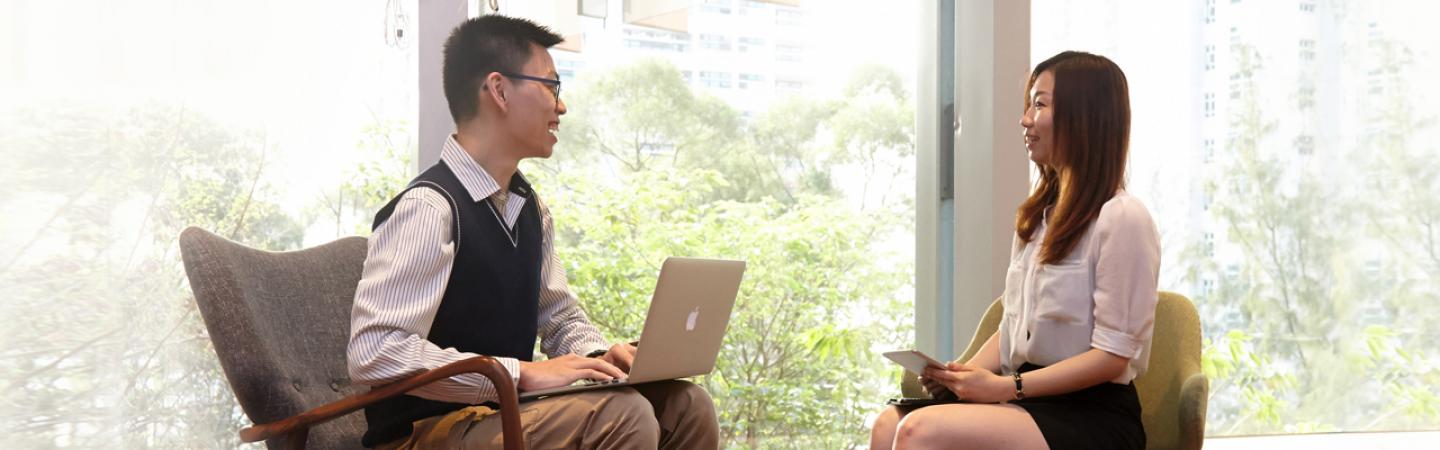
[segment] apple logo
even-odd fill
[[[698,316],[700,312],[698,305],[694,310],[689,313],[686,322],[686,331],[693,331],[695,328]]]

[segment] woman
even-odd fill
[[[1123,190],[1130,122],[1127,81],[1122,71],[1108,58],[1081,52],[1063,52],[1037,65],[1029,79],[1022,124],[1025,145],[1040,174],[1036,188],[1017,210],[1015,238],[1003,296],[1005,314],[998,329],[968,362],[950,362],[945,369],[928,369],[919,379],[933,397],[955,395],[963,401],[911,410],[889,407],[881,413],[872,430],[871,448],[1144,449],[1145,437],[1133,379],[1147,370],[1155,309],[1160,254],[1158,234],[1146,208]]]

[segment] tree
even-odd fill
[[[1440,418],[1440,392],[1433,388],[1440,375],[1426,354],[1436,335],[1425,327],[1407,324],[1440,317],[1433,301],[1437,292],[1428,231],[1440,216],[1436,166],[1428,152],[1408,140],[1433,124],[1433,118],[1415,115],[1404,73],[1411,60],[1407,48],[1392,41],[1371,38],[1361,63],[1349,65],[1358,72],[1368,72],[1374,108],[1362,110],[1365,131],[1353,149],[1302,134],[1288,141],[1278,136],[1279,122],[1263,111],[1264,97],[1255,80],[1264,75],[1258,51],[1244,43],[1233,46],[1237,66],[1231,78],[1230,138],[1222,168],[1210,181],[1211,210],[1239,257],[1222,270],[1211,260],[1190,267],[1192,279],[1211,275],[1219,280],[1217,293],[1204,299],[1208,310],[1239,310],[1240,321],[1207,326],[1205,370],[1212,377],[1211,430],[1219,433],[1292,432],[1410,428]],[[1314,114],[1314,81],[1303,77],[1292,93],[1301,122]],[[1193,244],[1187,255],[1214,258]]]
[[[626,171],[642,171],[655,165],[669,166],[681,163],[690,157],[716,153],[739,136],[739,114],[719,99],[692,94],[676,67],[663,60],[648,59],[601,74],[592,79],[580,79],[580,85],[567,100],[570,111],[562,120],[561,141],[565,143],[554,159],[560,162],[583,164],[599,161],[615,165]]]
[[[237,445],[234,426],[243,420],[214,357],[185,282],[174,243],[182,226],[199,225],[234,239],[273,249],[295,248],[300,240],[300,226],[277,209],[263,181],[268,145],[262,134],[231,132],[184,108],[156,105],[121,114],[79,107],[27,110],[19,114],[13,129],[22,131],[5,142],[17,162],[10,170],[26,182],[4,198],[7,206],[36,205],[31,212],[45,215],[38,228],[7,257],[1,277],[11,292],[4,303],[5,317],[26,319],[4,321],[3,378],[11,393],[2,411],[11,445],[21,448],[84,447],[161,447],[190,448]]]
[[[554,206],[556,224],[570,236],[558,246],[572,285],[592,320],[612,339],[637,339],[659,267],[665,256],[703,256],[746,260],[747,272],[716,371],[702,380],[717,402],[728,443],[750,447],[786,447],[786,443],[809,442],[829,449],[856,445],[865,415],[876,409],[883,393],[874,380],[893,380],[890,368],[870,350],[875,341],[898,347],[889,331],[905,327],[905,304],[892,296],[907,281],[897,268],[875,266],[867,235],[889,223],[882,216],[851,214],[831,199],[809,196],[790,209],[772,200],[749,203],[726,201],[701,203],[708,193],[728,183],[715,171],[638,172],[614,186],[584,184],[589,174],[564,174],[577,190],[546,191],[559,180],[544,178],[536,183]]]
[[[679,72],[664,62],[646,61],[595,76],[566,96],[569,109],[556,158],[527,169],[555,217],[559,252],[572,285],[592,320],[612,339],[637,338],[661,260],[670,255],[733,258],[747,261],[747,271],[716,371],[701,380],[716,400],[727,446],[750,448],[855,448],[865,441],[864,420],[895,387],[898,371],[880,359],[876,350],[901,347],[910,341],[908,262],[895,263],[894,251],[881,244],[887,237],[908,232],[908,189],[894,192],[887,207],[856,210],[833,182],[836,167],[857,167],[864,178],[883,179],[913,159],[913,113],[907,109],[908,99],[895,73],[868,67],[844,94],[845,100],[784,98],[749,122],[713,97],[691,93]]]
[[[346,170],[341,184],[335,188],[333,197],[329,191],[321,193],[316,205],[311,206],[306,221],[313,221],[327,216],[335,221],[335,236],[355,235],[366,236],[370,235],[374,214],[403,189],[414,176],[411,169],[413,157],[417,152],[415,143],[407,132],[412,126],[404,120],[379,121],[363,128],[362,138],[356,145],[361,157],[358,164]]]
[[[1241,335],[1253,339],[1256,353],[1283,367],[1339,366],[1334,356],[1340,352],[1324,335],[1339,325],[1337,312],[1349,299],[1334,297],[1334,258],[1345,251],[1338,236],[1349,224],[1345,215],[1334,214],[1334,206],[1346,200],[1319,179],[1322,175],[1300,148],[1275,144],[1276,123],[1263,113],[1261,92],[1255,84],[1263,69],[1258,51],[1246,44],[1236,44],[1231,48],[1236,57],[1236,69],[1232,78],[1233,102],[1229,118],[1231,137],[1226,144],[1227,160],[1213,180],[1214,214],[1224,226],[1227,239],[1235,244],[1242,255],[1235,277],[1220,277],[1221,290],[1225,295],[1214,299],[1221,302],[1234,301],[1244,313],[1249,331]],[[1228,431],[1259,430],[1280,425],[1283,417],[1294,423],[1298,417],[1289,416],[1296,405],[1314,405],[1322,401],[1307,394],[1334,395],[1331,391],[1315,388],[1336,379],[1337,371],[1289,370],[1276,373],[1270,368],[1255,367],[1256,371],[1236,380],[1269,380],[1264,384],[1229,384],[1227,378],[1217,376],[1217,394],[1237,388],[1248,401],[1243,413],[1213,422],[1216,427]],[[1233,333],[1222,342],[1235,345]]]
[[[1369,182],[1362,184],[1376,201],[1364,203],[1367,235],[1386,250],[1374,259],[1379,270],[1360,272],[1356,295],[1369,299],[1363,314],[1385,317],[1385,323],[1368,323],[1364,330],[1363,358],[1356,358],[1371,376],[1370,383],[1387,394],[1372,401],[1375,407],[1367,427],[1421,428],[1440,418],[1440,370],[1430,364],[1440,332],[1422,325],[1440,319],[1440,307],[1435,306],[1440,296],[1440,284],[1434,274],[1440,273],[1440,180],[1440,164],[1435,163],[1435,151],[1413,138],[1433,131],[1435,115],[1419,112],[1414,104],[1414,93],[1408,80],[1418,78],[1414,71],[1415,58],[1409,47],[1392,39],[1374,38],[1368,43],[1369,64],[1364,64],[1371,82],[1372,106],[1364,113],[1367,130],[1350,159],[1360,161]]]

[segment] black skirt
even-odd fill
[[[1146,445],[1146,438],[1141,419],[1140,403],[1133,382],[1126,385],[1105,382],[1098,385],[1067,394],[1024,399],[1012,403],[1026,410],[1037,424],[1051,450],[1107,449],[1124,449],[1143,450]],[[1023,373],[1042,367],[1027,363],[1019,369]]]

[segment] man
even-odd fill
[[[554,64],[546,49],[562,41],[561,37],[527,20],[491,15],[469,20],[454,30],[444,46],[443,86],[457,130],[445,143],[439,163],[424,172],[377,214],[353,308],[348,363],[351,379],[362,384],[379,385],[476,355],[494,356],[506,367],[521,391],[568,385],[580,379],[607,380],[625,376],[636,349],[628,344],[609,345],[581,310],[554,255],[552,217],[517,167],[520,159],[551,156],[561,116],[566,113]],[[713,403],[702,388],[681,380],[551,397],[521,405],[527,443],[533,448],[717,448],[718,432]],[[449,378],[365,409],[368,426],[363,445],[384,448],[500,448],[500,417],[488,417],[497,394],[491,382],[476,373]],[[549,359],[531,362],[536,337]]]

